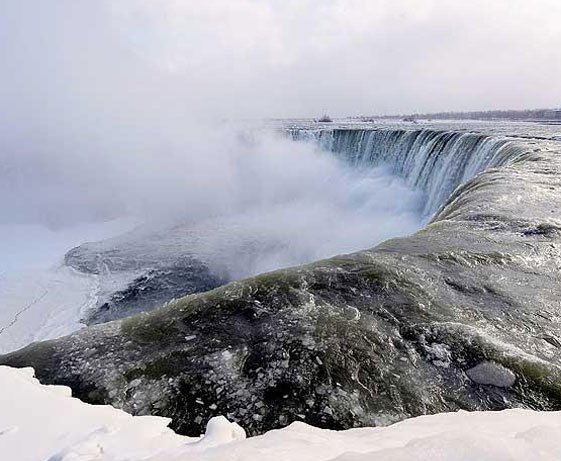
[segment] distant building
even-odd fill
[[[320,118],[315,120],[318,122],[325,123],[329,123],[333,122],[333,121],[329,115],[325,114]]]

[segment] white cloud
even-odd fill
[[[22,102],[45,100],[57,107],[77,100],[98,106],[101,101],[115,107],[115,98],[125,101],[144,99],[167,106],[178,100],[193,113],[211,113],[218,116],[313,116],[326,110],[338,114],[551,106],[561,103],[561,3],[556,0],[471,0],[467,2],[435,0],[106,0],[100,2],[57,0],[23,0],[1,4],[3,40],[0,50],[5,71],[1,79],[6,98],[13,100],[17,88]]]
[[[250,115],[313,115],[328,109],[339,114],[486,108],[551,106],[561,103],[561,91],[561,4],[554,0],[475,0],[468,2],[453,2],[441,0],[320,0],[289,1],[268,0],[152,1],[124,2],[120,0],[112,3],[121,35],[142,56],[199,86],[206,98],[215,99],[214,110],[233,113],[231,105]],[[235,103],[228,104],[233,94]]]

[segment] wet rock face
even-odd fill
[[[169,266],[152,269],[148,269],[139,276],[133,279],[126,287],[111,294],[108,300],[104,302],[92,312],[85,321],[90,325],[127,317],[138,313],[150,311],[170,301],[195,293],[207,291],[224,284],[223,280],[210,272],[206,266],[194,259],[185,259]]]
[[[460,188],[426,228],[411,237],[391,240],[374,249],[255,277],[183,298],[151,312],[82,330],[68,337],[37,344],[1,357],[0,364],[34,367],[41,382],[69,385],[77,396],[89,402],[111,404],[136,414],[153,414],[171,416],[173,428],[184,434],[199,435],[211,416],[225,415],[253,435],[299,420],[333,429],[386,424],[411,416],[446,411],[523,407],[545,410],[561,410],[561,313],[558,306],[561,295],[561,242],[559,233],[534,229],[553,229],[560,225],[561,197],[556,188],[561,166],[559,155],[543,151],[513,165],[484,173]]]

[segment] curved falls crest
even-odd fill
[[[492,167],[500,167],[519,158],[527,152],[527,148],[522,143],[508,138],[468,132],[441,131],[426,129],[411,130],[397,129],[329,129],[325,130],[291,130],[292,139],[316,142],[321,148],[339,155],[356,167],[387,165],[393,173],[404,178],[411,187],[422,189],[427,198],[422,211],[424,215],[432,215],[444,204],[456,188],[482,171]]]

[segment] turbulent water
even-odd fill
[[[152,220],[132,232],[105,241],[85,243],[66,254],[66,264],[77,270],[98,276],[101,284],[97,306],[86,317],[87,323],[99,323],[155,308],[170,300],[189,294],[208,290],[231,281],[281,268],[300,265],[324,258],[373,246],[391,237],[409,234],[419,229],[426,220],[422,212],[425,194],[418,188],[410,185],[383,162],[355,165],[343,157],[335,157],[329,149],[317,143],[292,142],[285,137],[270,137],[267,131],[254,131],[252,135],[245,134],[243,138],[248,147],[241,160],[236,156],[234,169],[239,170],[231,187],[232,203],[223,210],[212,206],[204,216],[190,217],[189,209],[157,222]],[[185,193],[203,195],[194,187],[187,187]],[[217,191],[225,187],[217,184]]]
[[[137,414],[157,414],[172,417],[175,430],[197,435],[210,416],[223,413],[253,434],[300,420],[323,427],[338,428],[384,424],[415,415],[461,409],[496,409],[522,406],[537,409],[561,409],[561,314],[559,310],[561,254],[560,144],[554,127],[511,125],[366,126],[355,124],[320,127],[294,122],[286,125],[291,136],[317,143],[358,169],[383,165],[424,195],[423,211],[431,223],[413,235],[386,241],[377,247],[231,283],[211,291],[182,298],[152,312],[84,329],[70,337],[34,345],[0,358],[0,363],[16,366],[33,365],[41,381],[70,385],[76,394],[87,401],[109,403]],[[66,256],[68,263],[89,271],[95,261],[131,264],[129,243],[103,252],[84,246]],[[155,292],[169,281],[175,267],[167,267],[148,291]],[[143,300],[142,288],[131,299]],[[192,260],[180,268],[187,271]]]
[[[102,285],[97,306],[87,317],[87,323],[99,323],[155,308],[172,299],[214,288],[230,281],[277,269],[306,263],[334,255],[371,247],[388,238],[412,233],[428,220],[456,187],[487,167],[497,167],[514,160],[528,149],[519,142],[502,136],[490,136],[480,133],[427,129],[396,128],[362,129],[351,128],[319,129],[302,126],[287,129],[293,140],[310,142],[312,149],[295,144],[298,156],[291,154],[277,166],[287,171],[281,174],[283,184],[276,185],[268,171],[264,176],[262,168],[246,164],[246,177],[253,170],[258,181],[270,181],[272,186],[255,185],[255,179],[242,187],[264,197],[233,208],[229,213],[160,227],[148,226],[114,239],[82,245],[67,254],[66,263],[75,269],[100,276]],[[339,162],[327,158],[321,152],[331,152]]]
[[[13,203],[5,207],[2,217],[0,252],[5,256],[1,274],[0,351],[14,350],[36,339],[47,339],[62,331],[67,333],[79,328],[80,322],[99,323],[155,308],[172,299],[213,288],[231,281],[283,267],[293,266],[371,246],[396,235],[406,235],[420,228],[423,222],[421,211],[423,194],[382,165],[356,168],[315,145],[293,142],[285,136],[272,135],[269,130],[232,130],[218,125],[205,147],[197,136],[159,154],[157,166],[150,152],[139,151],[132,165],[129,157],[118,154],[109,156],[95,155],[88,159],[89,170],[85,172],[67,160],[64,152],[51,160],[57,166],[47,175],[36,175],[46,161],[32,151],[28,156],[14,156],[0,173],[1,183],[21,198],[16,213],[12,213]],[[99,241],[84,230],[89,226],[75,221],[89,214],[96,209],[102,217],[127,209],[141,226],[121,235]],[[44,319],[63,320],[54,310],[63,305],[68,318],[64,328],[40,328]],[[66,251],[82,241],[86,242],[66,253],[64,270],[43,267],[43,274],[32,266],[47,258],[50,266],[57,265]],[[17,281],[12,275],[17,265],[22,266]],[[82,284],[65,294],[63,288]],[[40,203],[46,197],[49,205],[44,207]]]

